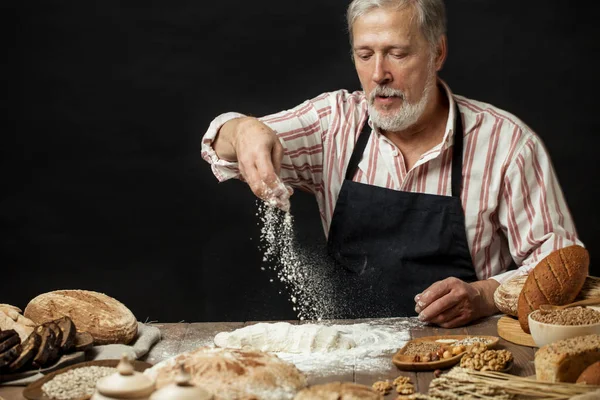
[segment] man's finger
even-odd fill
[[[454,304],[456,305],[450,307],[434,316],[428,319],[427,323],[428,322],[441,326],[441,325],[452,321],[463,314],[463,311],[459,304]]]
[[[420,294],[417,301],[417,305],[420,310],[424,310],[426,308],[431,304],[451,291],[451,281],[448,281],[448,279],[443,279],[445,280],[435,282]]]
[[[254,164],[244,164],[243,171],[244,169],[244,178],[254,194],[258,197],[264,200],[265,196],[265,192],[266,186],[262,181],[259,176],[258,172]]]
[[[440,327],[449,329],[450,328],[454,328],[462,326],[469,322],[469,321],[468,317],[461,313],[454,318],[446,322],[443,322],[438,324]]]
[[[271,154],[271,159],[274,170],[277,176],[281,175],[280,174],[281,169],[281,165],[284,153],[284,149],[282,145],[278,142],[273,146],[273,148]]]
[[[429,322],[436,317],[441,313],[453,307],[458,303],[458,299],[451,295],[445,295],[436,300],[421,311],[419,315],[419,320]]]

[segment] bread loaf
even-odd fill
[[[494,293],[494,301],[498,309],[503,313],[514,317],[518,317],[518,299],[528,275],[519,275],[505,282],[498,287]],[[587,276],[581,290],[574,301],[583,300],[598,297],[600,297],[600,278],[591,276]]]
[[[83,290],[60,290],[42,294],[31,300],[25,310],[24,315],[36,323],[41,324],[59,319],[64,316],[70,317],[78,331],[89,332],[94,339],[94,344],[98,345],[118,343],[123,344],[129,344],[137,335],[138,324],[135,316],[127,307],[117,300],[102,293]]]
[[[294,400],[318,400],[325,399],[348,400],[383,400],[383,396],[367,386],[359,384],[347,382],[332,382],[330,383],[315,385],[302,390],[297,394]]]
[[[538,263],[529,273],[518,299],[518,317],[521,328],[529,334],[528,315],[539,308],[541,304],[563,305],[572,302],[579,293],[588,274],[589,262],[589,255],[586,249],[578,245],[574,245],[552,252]]]
[[[590,365],[600,360],[600,334],[591,334],[593,335],[579,336],[558,341],[541,347],[535,354],[535,361],[536,379],[540,381],[551,382],[567,382],[574,383],[585,369]]]
[[[0,304],[0,330],[15,330],[18,334],[22,342],[25,341],[29,335],[33,332],[36,326],[34,322],[20,314],[21,312],[20,308],[5,304]]]
[[[576,381],[576,383],[581,383],[593,385],[600,385],[600,361],[597,361],[586,368],[579,376]]]
[[[143,372],[155,381],[156,388],[159,389],[173,382],[180,370],[180,362],[191,375],[191,382],[213,393],[216,400],[234,400],[243,399],[266,400],[292,400],[296,393],[307,385],[306,377],[292,364],[279,358],[274,354],[258,351],[202,347],[161,362]]]
[[[494,292],[494,302],[499,311],[505,314],[516,317],[518,314],[518,300],[524,284],[528,276],[526,275],[519,275],[501,284]]]

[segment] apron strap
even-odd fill
[[[452,161],[451,184],[453,197],[460,197],[461,193],[462,183],[463,149],[463,139],[464,133],[462,121],[462,117],[458,108],[456,105],[455,127],[454,134],[454,140]]]
[[[349,162],[346,172],[345,179],[351,181],[358,168],[358,165],[363,154],[372,131],[368,123],[368,114],[357,141]]]

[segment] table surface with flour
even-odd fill
[[[354,382],[370,386],[377,381],[393,380],[401,375],[410,377],[415,386],[416,391],[425,393],[434,377],[434,371],[413,372],[399,370],[392,362],[393,355],[409,340],[426,336],[449,335],[486,335],[497,336],[498,317],[494,316],[477,322],[465,327],[453,329],[444,329],[432,326],[424,325],[414,318],[347,320],[319,321],[318,325],[333,328],[331,332],[340,332],[351,340],[352,344],[336,341],[338,348],[331,348],[321,351],[304,352],[303,346],[327,346],[329,340],[325,334],[322,339],[316,338],[310,345],[294,339],[288,327],[286,348],[273,349],[278,356],[293,363],[307,376],[309,384],[316,384],[335,381]],[[177,323],[152,324],[161,330],[162,338],[143,359],[153,365],[182,353],[193,350],[201,346],[213,346],[217,335],[234,343],[237,338],[227,335],[244,327],[273,328],[276,322],[268,323],[254,322]],[[497,348],[510,350],[514,357],[514,364],[511,370],[511,374],[522,376],[536,375],[533,362],[535,347],[522,346],[500,339]],[[0,387],[0,396],[6,399],[22,399],[22,387]],[[286,321],[293,325],[308,324],[315,324],[315,321]],[[258,346],[268,349],[270,343],[257,343]],[[398,394],[391,392],[386,398],[395,399]]]

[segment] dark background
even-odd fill
[[[350,60],[344,15],[346,0],[305,0],[298,2],[275,0],[206,2],[192,1],[32,1],[2,12],[5,26],[15,25],[16,41],[4,46],[9,60],[4,86],[16,88],[3,102],[4,117],[1,223],[0,301],[24,308],[30,299],[45,291],[73,288],[101,291],[124,302],[138,318],[167,322],[286,319],[296,318],[289,303],[271,270],[262,271],[256,200],[244,184],[236,180],[219,184],[200,155],[200,140],[211,120],[220,113],[233,110],[258,116],[288,108],[325,91],[360,88]],[[456,93],[496,105],[519,116],[542,137],[550,153],[583,242],[590,249],[593,275],[600,275],[596,258],[600,247],[598,199],[600,195],[596,140],[600,125],[597,113],[599,84],[595,60],[599,49],[595,3],[570,5],[562,1],[532,0],[449,0],[449,57],[441,75]],[[300,241],[319,242],[323,236],[315,201],[309,194],[297,193],[291,205]]]

